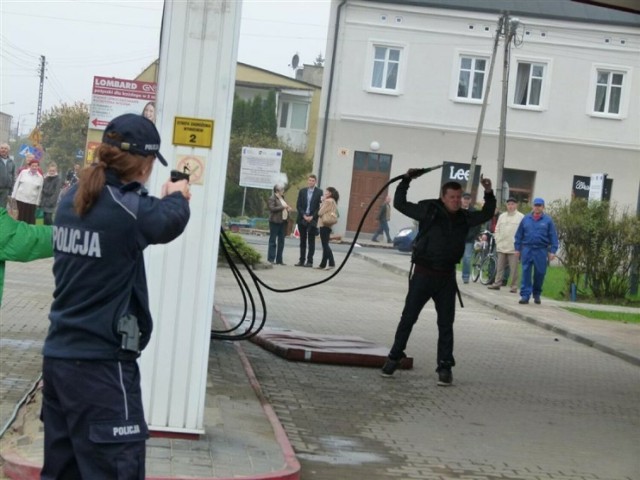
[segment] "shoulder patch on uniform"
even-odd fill
[[[112,186],[106,186],[113,200],[117,203],[128,213],[136,220],[138,211],[140,197],[137,193],[132,191],[122,192],[119,188]]]

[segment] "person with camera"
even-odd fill
[[[412,260],[414,267],[409,283],[409,287],[400,321],[397,327],[394,341],[381,372],[383,377],[391,377],[406,356],[405,351],[412,329],[428,299],[433,299],[437,313],[438,336],[436,369],[439,387],[452,385],[452,368],[456,363],[453,355],[455,307],[456,295],[458,291],[456,280],[456,264],[460,262],[464,252],[467,235],[470,229],[485,222],[491,218],[496,207],[496,200],[490,179],[481,176],[481,183],[484,189],[484,204],[482,210],[470,212],[461,208],[462,186],[456,182],[448,182],[442,185],[439,199],[423,200],[417,203],[407,202],[407,193],[411,180],[422,174],[424,170],[409,169],[397,187],[394,198],[394,207],[403,214],[419,222],[419,227],[414,244]]]
[[[137,359],[149,341],[153,326],[149,306],[143,251],[148,245],[169,243],[184,231],[190,216],[188,182],[184,180],[163,183],[161,198],[150,196],[143,185],[149,180],[156,158],[166,167],[167,163],[160,153],[160,137],[154,123],[140,115],[126,114],[114,119],[106,126],[95,164],[80,171],[78,181],[61,200],[56,213],[53,230],[55,288],[49,317],[50,325],[43,349],[43,381],[44,463],[41,474],[43,480],[65,478],[110,478],[145,479],[145,444],[148,434],[143,409]]]

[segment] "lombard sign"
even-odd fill
[[[573,176],[572,193],[573,198],[582,198],[586,200],[592,200],[596,199],[609,201],[610,200],[612,185],[612,179],[606,178],[606,175],[596,174],[597,175],[602,175],[602,181],[599,186],[595,185],[600,192],[599,193],[599,199],[595,197],[598,193],[594,191],[593,198],[590,194],[593,176]],[[596,184],[598,183],[598,179],[596,179]]]
[[[89,124],[89,129],[103,130],[111,119],[126,113],[133,113],[142,114],[147,104],[156,102],[156,83],[130,80],[115,78],[95,76],[93,82]]]
[[[465,190],[469,179],[470,164],[463,163],[443,162],[443,167],[442,171],[441,184],[453,181],[460,183]],[[481,166],[476,164],[476,167],[474,173],[474,178],[472,184],[472,197],[475,198],[480,177],[481,171]]]

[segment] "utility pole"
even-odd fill
[[[496,32],[488,76],[482,104],[480,116],[469,171],[469,179],[466,185],[465,192],[471,194],[475,175],[475,171],[484,121],[492,80],[498,44],[502,31],[507,13],[498,19],[498,25]]]
[[[40,73],[39,97],[38,102],[36,124],[36,128],[39,127],[41,119],[41,115],[43,96],[43,90],[45,75],[45,65],[46,63],[44,55],[40,55],[40,60],[41,60],[39,73]]]
[[[514,38],[519,22],[517,19],[510,19],[507,13],[503,17],[503,26],[505,39],[504,48],[502,90],[501,113],[500,122],[498,152],[497,167],[497,172],[495,185],[497,202],[499,206],[504,202],[503,193],[503,173],[505,160],[506,138],[506,125],[508,94],[508,86],[510,59],[510,51],[512,39]]]

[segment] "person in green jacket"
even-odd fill
[[[3,288],[4,284],[5,262],[9,261],[26,262],[38,259],[52,257],[53,253],[53,249],[52,234],[53,230],[51,226],[39,225],[32,225],[15,220],[10,216],[5,208],[0,208],[0,305],[2,305]]]

